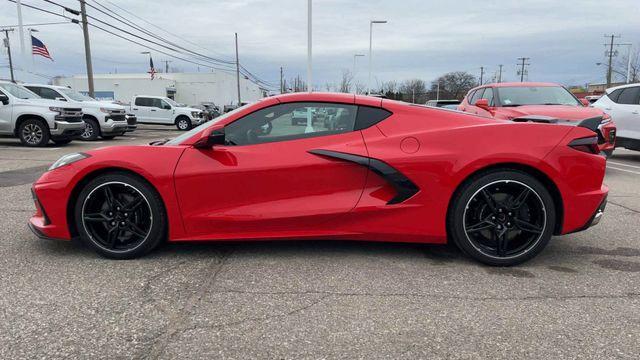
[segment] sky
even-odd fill
[[[550,81],[568,85],[603,82],[606,68],[595,64],[605,60],[605,34],[621,35],[617,42],[633,44],[635,52],[640,48],[640,0],[575,1],[567,0],[474,1],[470,0],[431,1],[405,0],[313,0],[313,82],[315,87],[324,89],[327,83],[339,83],[343,70],[353,71],[354,54],[366,54],[356,60],[355,81],[365,84],[368,78],[369,20],[388,20],[387,24],[374,24],[372,68],[374,85],[384,81],[419,78],[429,82],[449,71],[467,71],[479,77],[481,66],[485,68],[485,76],[492,76],[503,63],[503,80],[517,80],[517,57],[529,57],[528,79],[532,81]],[[208,0],[202,1],[86,0],[89,5],[108,7],[148,30],[184,47],[211,57],[234,61],[234,33],[238,32],[240,63],[255,75],[278,87],[280,66],[287,80],[299,75],[306,79],[307,59],[307,0]],[[49,76],[86,74],[82,30],[78,24],[62,24],[34,26],[39,32],[34,35],[46,44],[54,60],[31,58],[27,39],[27,56],[21,56],[17,30],[9,34],[16,66],[31,72],[17,71],[18,80],[45,82]],[[95,73],[148,72],[148,55],[139,54],[150,49],[123,40],[95,28],[90,28],[92,56]],[[17,24],[16,3],[0,0],[0,28]],[[54,15],[23,7],[24,24],[66,21]],[[164,66],[163,60],[172,60],[171,67],[190,72],[198,71],[198,67],[151,50],[156,67]],[[61,8],[41,0],[22,0],[23,4],[30,4],[62,15]],[[0,78],[9,78],[6,52],[3,47],[0,51]],[[132,30],[88,6],[88,14],[109,23]],[[72,9],[80,9],[77,0],[53,0]],[[620,46],[620,55],[627,52],[627,47]],[[210,71],[201,66],[200,71]]]

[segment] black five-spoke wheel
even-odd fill
[[[503,180],[488,184],[477,191],[467,204],[464,216],[464,230],[470,242],[480,251],[489,255],[503,258],[517,255],[540,239],[546,224],[545,207],[539,196],[527,185],[517,181]]]
[[[77,226],[82,240],[103,255],[114,258],[132,258],[143,254],[155,247],[164,236],[164,213],[162,203],[156,191],[146,183],[129,174],[114,173],[101,176],[91,181],[81,192],[76,203],[76,209],[75,213]]]
[[[492,265],[513,265],[528,260],[544,248],[551,237],[555,223],[555,211],[552,198],[544,185],[528,174],[516,171],[496,171],[480,177],[466,184],[457,198],[450,220],[452,238],[461,249],[476,259]]]

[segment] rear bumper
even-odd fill
[[[579,195],[579,202],[582,209],[581,213],[583,214],[581,223],[582,225],[563,233],[566,234],[583,231],[598,224],[603,218],[607,203],[608,191],[608,187],[603,184],[600,191]],[[573,216],[578,215],[578,211],[574,209]],[[589,208],[588,212],[584,211]]]

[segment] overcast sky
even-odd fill
[[[498,64],[504,64],[504,80],[515,80],[517,57],[530,57],[529,79],[533,81],[552,81],[570,85],[604,80],[605,68],[595,64],[604,60],[604,34],[621,34],[620,42],[633,43],[636,50],[640,45],[640,0],[577,1],[561,0],[480,1],[358,0],[314,0],[313,17],[313,61],[315,86],[324,88],[325,84],[339,82],[343,69],[352,69],[354,53],[368,54],[370,19],[384,19],[389,23],[374,26],[373,47],[374,81],[399,80],[419,78],[429,81],[446,72],[460,70],[479,75],[482,65],[491,76],[498,68]],[[307,26],[306,0],[216,0],[192,1],[96,0],[151,31],[193,50],[232,61],[234,54],[233,32],[239,33],[240,62],[254,74],[275,84],[279,82],[279,67],[283,65],[285,77],[306,76]],[[32,65],[30,56],[20,66],[48,76],[86,73],[81,28],[74,24],[36,26],[39,31],[36,35],[46,44],[55,62],[38,57]],[[118,72],[147,72],[149,60],[139,52],[147,50],[93,28],[90,32],[95,73]],[[0,26],[17,24],[16,5],[6,0],[0,0]],[[65,19],[23,7],[24,24],[60,21]],[[366,83],[368,58],[359,58],[356,70],[358,81]],[[191,43],[176,38],[118,9],[113,3]],[[22,0],[26,3],[61,13],[60,8],[40,0]],[[8,78],[6,50],[0,51],[0,78]],[[196,66],[174,59],[170,66],[186,71],[198,71]],[[14,57],[20,63],[17,30],[11,36]],[[125,26],[89,7],[88,13],[107,22]],[[170,57],[151,50],[157,67]],[[71,8],[79,9],[78,0],[54,0]],[[19,71],[18,80],[47,81]],[[87,0],[90,5],[99,6],[92,0]],[[627,47],[620,47],[622,55]]]

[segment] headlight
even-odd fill
[[[85,153],[72,153],[64,155],[60,158],[49,167],[48,171],[50,171],[58,168],[84,159],[90,157],[90,155]]]
[[[200,116],[200,112],[193,111],[195,112],[191,112],[192,117],[196,118],[200,117],[199,114]]]
[[[99,110],[104,113],[108,113],[107,114],[111,113],[111,110],[106,108],[100,108]]]
[[[53,112],[63,113],[61,112],[63,112],[63,108],[59,107],[49,107],[49,110]]]

